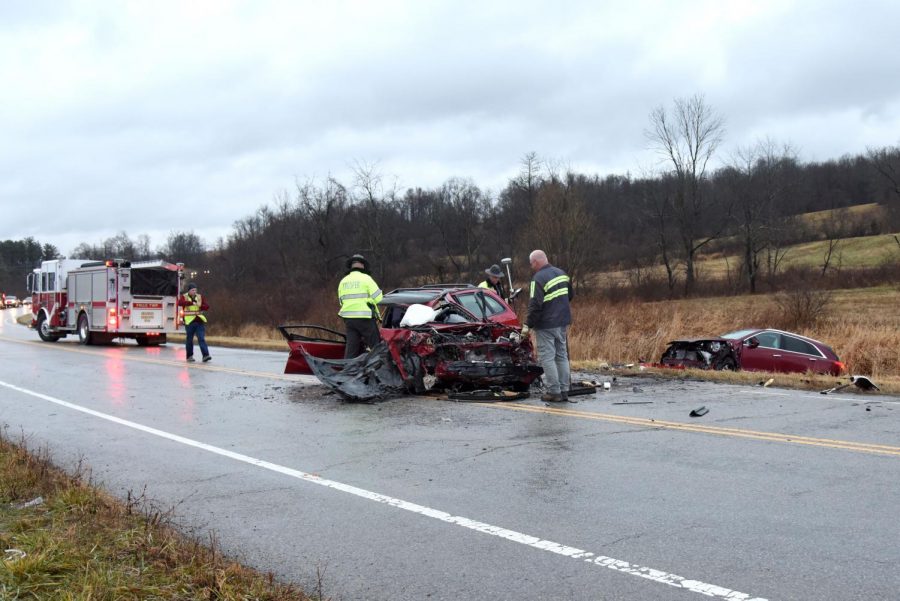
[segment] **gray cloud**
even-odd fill
[[[652,108],[700,91],[727,120],[728,134],[723,152],[763,136],[796,144],[805,160],[822,160],[897,141],[900,124],[900,62],[891,31],[900,13],[896,2],[746,2],[697,1],[677,4],[640,0],[597,7],[591,2],[415,3],[213,2],[130,4],[114,2],[6,3],[0,11],[0,239],[31,235],[69,250],[79,241],[95,242],[119,230],[150,234],[157,245],[171,229],[196,229],[211,241],[298,178],[348,175],[355,160],[374,162],[403,186],[435,186],[451,176],[466,176],[497,191],[516,170],[522,153],[533,150],[582,170],[601,174],[637,172],[655,162],[643,135]]]

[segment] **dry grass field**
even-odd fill
[[[776,295],[722,297],[653,302],[633,302],[612,304],[589,300],[575,303],[575,320],[569,337],[572,359],[594,363],[629,363],[644,359],[655,361],[659,359],[668,341],[676,338],[719,334],[749,327],[765,327],[788,328],[788,317],[776,301]],[[833,291],[820,322],[813,326],[795,329],[800,333],[831,345],[847,366],[850,373],[871,375],[876,378],[900,375],[900,287],[879,287],[874,288]]]

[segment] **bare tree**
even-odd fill
[[[570,171],[562,177],[552,174],[540,189],[529,225],[525,232],[525,244],[531,248],[540,248],[546,251],[553,262],[565,269],[576,287],[584,284],[587,264],[592,255],[600,254],[599,239],[595,235],[596,230],[592,214],[587,211],[586,203],[576,175]]]
[[[688,98],[676,99],[671,113],[661,106],[650,114],[650,129],[644,133],[669,166],[677,184],[673,198],[673,217],[677,223],[685,260],[685,290],[688,295],[693,291],[695,280],[695,260],[697,252],[720,234],[723,226],[711,219],[712,200],[704,189],[709,162],[723,140],[725,129],[723,118],[714,112],[701,94]]]
[[[889,210],[891,214],[892,221],[895,225],[900,223],[900,146],[896,147],[890,147],[868,150],[868,158],[875,169],[888,183],[892,194],[893,202],[890,203]]]
[[[297,207],[304,226],[309,232],[299,238],[307,245],[307,257],[320,282],[328,282],[334,275],[334,261],[347,251],[340,247],[344,242],[341,232],[340,223],[348,202],[348,196],[346,188],[334,178],[329,178],[321,188],[311,180],[303,184],[297,183]]]
[[[490,211],[490,200],[470,179],[452,178],[442,185],[432,206],[431,223],[439,233],[446,259],[451,264],[457,279],[464,279],[474,275],[481,267],[481,252],[486,236],[485,222]]]
[[[829,268],[840,270],[842,255],[843,243],[846,236],[846,227],[848,212],[846,208],[838,208],[828,212],[820,227],[825,240],[825,248],[823,254],[821,269],[821,275],[825,276]],[[833,264],[837,261],[837,267]]]
[[[779,145],[770,139],[758,140],[754,145],[738,149],[731,168],[723,176],[729,181],[737,207],[734,212],[742,245],[742,271],[746,277],[750,293],[757,292],[757,280],[762,266],[763,252],[772,247],[778,238],[775,229],[783,216],[779,208],[787,192],[794,184],[793,177],[797,154],[789,144]]]
[[[157,253],[169,260],[193,264],[201,256],[205,253],[205,245],[199,236],[192,231],[187,232],[183,231],[171,231],[168,236],[165,244],[158,249]]]
[[[362,220],[359,224],[365,249],[371,256],[373,267],[377,270],[376,279],[380,282],[384,279],[387,266],[385,259],[390,253],[388,247],[396,242],[386,226],[388,209],[387,205],[396,201],[397,195],[396,182],[386,187],[384,179],[376,164],[356,163],[354,170],[354,186],[357,192],[357,200],[362,206]]]
[[[643,214],[653,226],[653,237],[656,250],[666,272],[666,280],[669,298],[674,296],[677,283],[677,276],[676,271],[677,263],[673,246],[674,233],[672,220],[673,194],[672,178],[664,176],[647,178],[642,201]]]

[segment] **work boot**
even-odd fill
[[[561,394],[557,393],[549,393],[541,396],[541,400],[544,402],[552,402],[554,403],[565,402]]]
[[[203,357],[202,361],[204,362],[208,362],[211,360],[211,356],[209,355],[207,355]]]
[[[188,362],[195,362],[195,361],[194,357],[190,356],[192,357],[187,357],[186,360]]]

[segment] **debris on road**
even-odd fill
[[[839,384],[831,388],[820,391],[820,394],[826,395],[835,392],[845,389],[852,385],[864,391],[880,390],[880,388],[867,377],[854,375],[850,377],[849,383]]]
[[[701,407],[696,408],[691,411],[689,415],[692,417],[699,417],[704,415],[708,413],[708,409],[704,406],[699,406]]]
[[[768,387],[772,384],[774,383],[775,379],[773,378],[769,378],[769,379],[765,381],[761,381],[758,386],[764,387]]]
[[[447,395],[448,400],[461,401],[487,402],[504,401],[512,401],[526,399],[530,396],[528,392],[517,392],[503,389],[499,387],[493,387],[490,389],[482,389],[470,391],[452,392]]]

